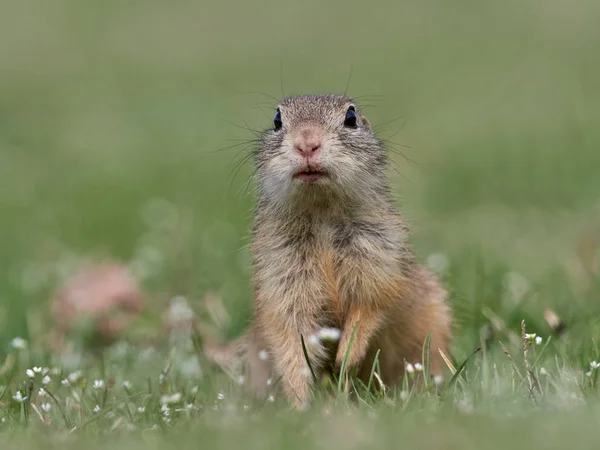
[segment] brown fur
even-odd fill
[[[306,339],[323,327],[336,327],[343,331],[335,355],[322,345],[307,346],[311,364],[319,375],[332,366],[338,370],[347,351],[352,331],[356,325],[356,337],[349,354],[349,367],[358,369],[359,376],[364,380],[369,376],[375,354],[378,349],[382,380],[388,387],[396,384],[403,373],[405,362],[420,362],[423,342],[431,331],[431,374],[442,373],[442,362],[438,349],[447,350],[451,336],[451,312],[446,303],[446,292],[430,272],[416,262],[408,242],[407,228],[395,209],[386,176],[387,160],[382,144],[375,136],[368,122],[357,109],[358,124],[353,128],[344,127],[344,117],[352,101],[345,96],[301,96],[285,99],[280,105],[283,129],[266,131],[257,154],[259,197],[252,248],[254,259],[254,313],[252,326],[247,334],[231,345],[229,349],[247,365],[250,389],[259,394],[265,393],[268,377],[279,378],[284,394],[296,408],[308,407],[311,397],[311,379],[301,345],[301,334]],[[298,133],[310,133],[319,137],[322,147],[318,166],[328,171],[329,177],[318,183],[296,183],[292,176],[303,161],[293,152]],[[257,356],[261,350],[267,350],[270,358],[264,362]]]

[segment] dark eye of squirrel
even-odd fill
[[[276,131],[281,129],[283,124],[282,125],[281,114],[279,109],[278,107],[274,118],[274,128]]]
[[[345,117],[344,121],[344,125],[345,127],[354,128],[357,126],[357,118],[354,106],[350,106],[347,111]]]

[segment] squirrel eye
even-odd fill
[[[279,130],[281,129],[283,124],[282,125],[281,114],[279,109],[278,107],[274,118],[274,128],[275,130]]]
[[[354,128],[357,126],[357,118],[354,106],[350,106],[347,111],[345,117],[344,121],[344,125],[345,127]]]

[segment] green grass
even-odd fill
[[[597,444],[600,407],[596,378],[586,376],[591,361],[600,359],[600,275],[578,276],[574,270],[584,248],[598,264],[600,253],[586,233],[600,224],[600,62],[598,58],[600,7],[594,1],[416,2],[241,2],[155,1],[56,2],[4,0],[0,22],[0,421],[0,448],[145,448],[172,445],[215,448],[334,448],[402,445],[413,448],[560,448]],[[391,152],[396,170],[390,172],[399,203],[414,231],[413,241],[422,261],[447,260],[443,278],[451,293],[456,319],[452,356],[457,367],[481,346],[465,365],[464,372],[440,393],[407,394],[401,385],[384,399],[364,394],[354,407],[341,392],[329,398],[321,389],[313,411],[297,415],[279,400],[250,405],[233,382],[199,358],[202,375],[189,375],[195,352],[182,350],[161,334],[158,323],[170,297],[180,294],[206,320],[201,300],[208,291],[221,297],[231,318],[220,328],[225,337],[235,337],[246,327],[251,298],[247,245],[254,200],[242,141],[254,137],[246,128],[269,127],[276,99],[284,94],[344,91],[352,70],[348,93],[361,98],[369,118],[407,159]],[[117,345],[101,359],[63,359],[43,347],[49,330],[48,298],[58,281],[83,258],[108,256],[133,264],[142,276],[151,312],[123,338],[130,346]],[[539,384],[531,400],[520,338],[522,319],[530,332],[544,337],[544,345],[528,347],[532,373]],[[57,368],[48,389],[58,401],[37,396],[41,375],[31,381],[24,371],[35,366]],[[542,315],[550,307],[566,322],[566,334],[554,338]],[[160,396],[174,393],[183,395],[165,422]],[[79,369],[88,385],[64,386],[60,380]],[[27,350],[13,350],[9,342],[18,335],[29,342]],[[18,389],[35,394],[22,404],[12,399]],[[93,380],[116,381],[112,388],[93,389]],[[44,426],[32,404],[52,423]],[[159,376],[171,361],[171,367],[161,386]],[[498,341],[504,342],[515,366],[507,357]],[[123,380],[132,383],[129,394],[122,386]],[[53,405],[48,413],[40,409],[45,402]]]

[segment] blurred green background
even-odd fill
[[[250,301],[248,239],[253,203],[251,172],[243,142],[254,137],[249,129],[270,127],[276,98],[290,94],[344,92],[351,72],[348,94],[362,99],[368,117],[407,159],[391,153],[396,170],[390,172],[399,201],[413,227],[416,249],[424,262],[429,254],[444,254],[450,264],[446,275],[457,317],[456,355],[467,355],[477,343],[487,307],[515,327],[525,317],[533,331],[548,334],[541,316],[545,307],[551,306],[588,340],[600,313],[597,285],[588,288],[567,270],[578,245],[592,250],[591,261],[599,256],[585,236],[600,221],[600,3],[593,1],[528,0],[496,2],[466,1],[406,1],[254,2],[146,1],[1,0],[0,23],[0,352],[6,351],[11,337],[28,337],[47,327],[47,300],[58,279],[85,257],[113,257],[132,264],[159,307],[172,294],[186,295],[193,303],[209,290],[220,294],[234,318],[229,334],[238,334],[248,317]],[[532,294],[506,300],[507,273],[511,281]]]

